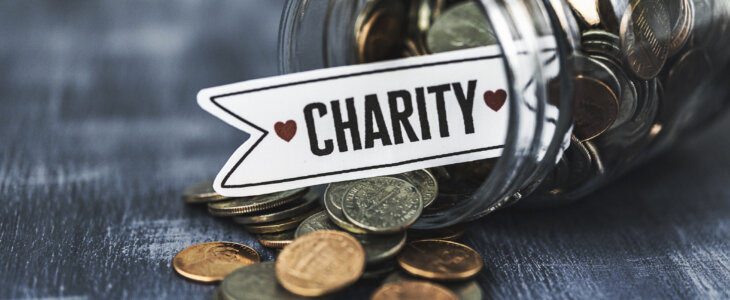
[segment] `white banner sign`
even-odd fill
[[[254,80],[205,89],[198,94],[198,103],[202,108],[233,126],[250,134],[250,138],[236,150],[213,182],[215,190],[225,196],[248,196],[332,182],[399,173],[413,170],[495,157],[501,154],[508,124],[507,86],[502,59],[498,46],[478,48],[382,62],[325,69]]]

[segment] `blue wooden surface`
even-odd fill
[[[0,1],[0,226],[0,298],[208,298],[216,286],[193,283],[174,274],[170,260],[180,249],[195,243],[214,240],[238,241],[254,246],[268,261],[274,254],[260,246],[239,227],[225,220],[210,217],[203,208],[183,204],[179,197],[183,187],[212,176],[246,136],[198,109],[194,97],[199,88],[276,74],[276,32],[282,1],[177,1]],[[718,124],[577,204],[544,210],[511,210],[495,213],[473,224],[463,240],[481,251],[487,268],[477,277],[488,298],[730,298],[730,162],[730,119],[726,118]],[[344,294],[364,298],[376,282],[366,282]]]

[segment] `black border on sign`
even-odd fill
[[[345,78],[410,69],[415,69],[439,65],[444,65],[498,58],[502,57],[501,53],[500,55],[493,55],[431,63],[413,65],[390,68],[326,77],[264,87],[223,94],[210,97],[209,100],[216,106],[227,113],[246,124],[264,133],[242,156],[226,174],[221,183],[222,188],[240,188],[280,183],[333,175],[390,167],[447,157],[480,152],[504,148],[504,145],[480,148],[438,155],[419,158],[398,162],[350,169],[295,177],[284,179],[245,184],[233,185],[227,185],[226,183],[231,175],[268,134],[268,131],[248,121],[219,104],[215,99],[231,96],[273,89],[303,84],[333,80]]]

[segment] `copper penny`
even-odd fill
[[[398,258],[398,263],[404,270],[413,275],[424,278],[442,280],[454,280],[465,279],[473,276],[481,270],[483,266],[482,257],[473,249],[465,245],[456,242],[441,240],[425,240],[413,242],[405,246]]]
[[[401,17],[396,13],[388,9],[379,9],[370,16],[357,34],[357,49],[358,61],[361,63],[373,62],[380,61],[397,57],[399,47],[402,40],[401,36],[403,26]]]
[[[225,276],[237,269],[244,266],[260,262],[260,256],[255,250],[245,245],[231,242],[207,242],[188,247],[179,252],[173,259],[173,267],[180,275],[193,280],[203,282],[213,282],[222,280]]]
[[[398,282],[388,283],[382,286],[375,292],[371,298],[371,300],[419,300],[423,299],[442,300],[455,300],[459,299],[453,292],[437,284],[424,281],[402,281]]]
[[[618,117],[619,105],[618,98],[611,88],[603,82],[591,77],[583,76],[579,76],[574,79],[574,119],[575,125],[573,133],[582,141],[590,140],[598,136],[611,127]]]
[[[365,265],[365,253],[363,248],[357,240],[349,234],[337,231],[325,230],[306,234],[296,239],[281,251],[275,265],[276,277],[284,288],[295,294],[306,296],[320,296],[340,289],[353,283],[362,275]]]

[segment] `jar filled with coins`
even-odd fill
[[[730,39],[730,0],[406,0],[288,0],[282,17],[279,41],[280,71],[285,73],[427,55],[486,46],[498,46],[504,68],[486,71],[507,81],[507,90],[483,96],[488,105],[501,105],[488,100],[501,98],[509,113],[503,151],[498,158],[444,166],[425,170],[437,183],[437,190],[423,196],[423,212],[413,228],[442,227],[481,216],[508,206],[539,206],[559,204],[582,197],[683,138],[687,138],[716,119],[728,107],[728,66]],[[328,192],[333,195],[337,186],[331,185]]]

